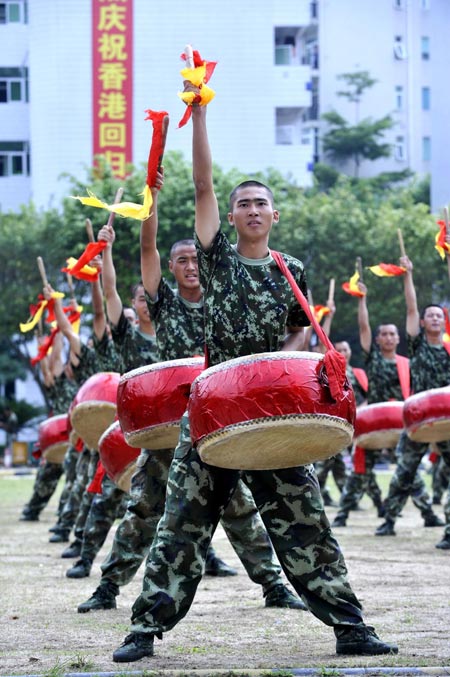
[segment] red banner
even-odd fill
[[[132,162],[132,113],[133,91],[132,83],[133,67],[133,0],[92,0],[92,47],[93,119],[93,154],[104,156],[107,162],[111,165],[114,175],[123,179],[126,174],[126,164]]]

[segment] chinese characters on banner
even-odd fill
[[[126,174],[126,164],[132,162],[132,117],[133,29],[133,0],[92,0],[92,36],[93,122],[93,155],[103,155],[110,165],[115,176],[123,179]]]

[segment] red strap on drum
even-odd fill
[[[336,350],[328,337],[324,332],[322,328],[315,318],[306,299],[297,284],[292,274],[289,270],[280,252],[270,250],[271,254],[281,271],[287,279],[292,289],[297,300],[310,321],[313,328],[319,339],[327,350],[324,356],[323,362],[328,378],[330,393],[335,401],[341,395],[346,378],[346,362],[344,356]]]
[[[353,461],[353,468],[355,473],[363,475],[366,473],[366,450],[359,446],[355,446],[352,459]]]
[[[410,396],[410,378],[409,359],[403,356],[396,354],[396,363],[402,395],[405,400]]]
[[[363,390],[367,393],[368,389],[368,378],[366,373],[363,369],[355,367],[352,367],[353,372],[356,379]]]
[[[98,462],[95,474],[91,482],[87,488],[88,493],[102,494],[102,482],[105,475],[106,471],[100,460]]]

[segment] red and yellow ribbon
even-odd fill
[[[100,241],[96,242],[89,242],[79,259],[75,259],[74,257],[70,257],[67,260],[67,266],[60,271],[71,274],[75,278],[91,282],[97,281],[99,278],[99,273],[98,269],[92,266],[89,266],[89,262],[105,249],[107,245],[107,241]]]
[[[178,128],[184,126],[190,118],[192,113],[192,105],[197,104],[201,106],[208,105],[215,95],[215,91],[206,85],[214,71],[217,62],[204,61],[197,50],[193,50],[194,68],[185,68],[180,71],[183,78],[199,88],[200,93],[188,92],[181,92],[177,94],[187,106],[186,110],[182,118],[178,124]],[[182,53],[181,58],[186,60],[186,55]]]
[[[445,257],[446,253],[450,253],[450,245],[446,241],[446,225],[445,221],[440,220],[436,222],[440,229],[436,235],[435,240],[435,247],[443,260]]]
[[[52,309],[53,299],[64,298],[64,294],[60,292],[53,292],[51,296],[51,300],[49,302],[40,295],[38,298],[39,302],[35,307],[34,305],[30,306],[30,316],[28,320],[24,323],[19,323],[20,331],[24,333],[34,328],[42,317],[45,309]]]
[[[392,264],[379,263],[379,264],[372,266],[367,267],[372,273],[379,277],[391,277],[404,275],[406,271],[406,268]]]
[[[358,286],[358,282],[360,278],[358,271],[356,271],[349,281],[342,284],[342,289],[350,295],[357,297],[362,297],[366,294],[360,290]]]

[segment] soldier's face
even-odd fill
[[[431,306],[425,309],[423,320],[422,318],[421,323],[426,332],[439,333],[444,330],[445,326],[445,319],[443,309],[437,306]]]
[[[381,350],[387,350],[387,351],[395,349],[399,342],[399,336],[398,331],[396,326],[391,324],[386,325],[380,325],[378,334],[376,337],[375,341],[379,346]]]
[[[198,271],[198,263],[195,245],[179,245],[173,252],[169,264],[169,268],[174,276],[179,288],[192,289],[197,289],[200,285]]]
[[[248,240],[255,240],[268,237],[273,223],[279,222],[279,212],[273,209],[272,201],[268,192],[264,187],[254,186],[242,187],[237,191],[231,211],[228,215],[229,223],[235,227],[239,237]]]
[[[136,290],[136,292],[132,302],[132,305],[135,311],[139,321],[148,322],[150,318],[147,304],[145,299],[144,288],[143,286],[139,286]]]

